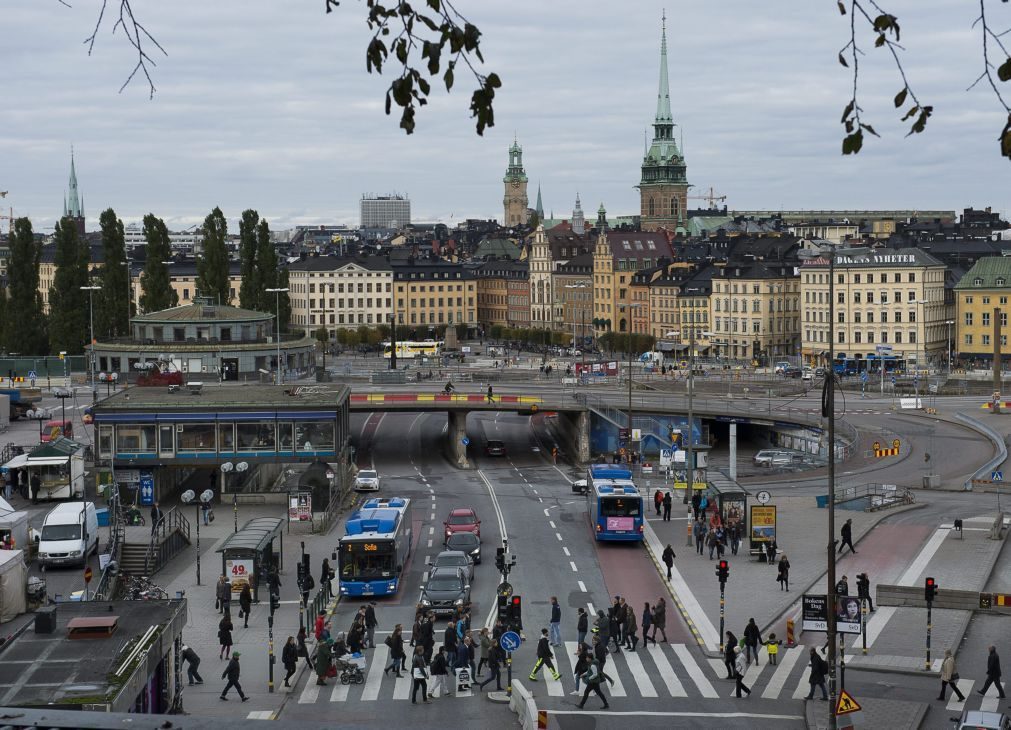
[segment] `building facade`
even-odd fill
[[[529,295],[523,297],[523,301],[513,299],[517,284],[529,292],[529,270],[526,262],[503,260],[494,260],[485,263],[475,269],[478,309],[478,321],[485,330],[492,326],[519,327],[518,322],[529,322]]]
[[[575,257],[558,266],[554,273],[554,282],[553,287],[556,293],[555,322],[555,329],[571,332],[576,340],[592,337],[593,327],[593,254],[586,253]]]
[[[504,186],[504,196],[503,200],[504,212],[503,223],[507,227],[526,225],[528,221],[527,211],[528,207],[527,185],[528,181],[522,162],[522,148],[515,139],[509,150],[509,163],[503,180]]]
[[[542,224],[538,226],[530,245],[529,266],[530,306],[532,326],[536,328],[550,328],[554,320],[553,313],[553,306],[554,300],[552,274],[554,267],[554,262],[546,233]]]
[[[372,327],[389,322],[393,313],[393,267],[385,257],[374,256],[368,257],[344,258],[333,256],[307,257],[289,266],[289,298],[291,305],[291,325],[300,329],[307,335],[313,335],[322,326],[327,329],[329,338],[335,337],[336,330],[342,328]]]
[[[474,272],[458,264],[425,261],[412,263],[407,266],[395,266],[393,270],[395,309],[398,324],[414,330],[414,338],[428,337],[429,330],[433,330],[439,325],[451,326],[464,325],[471,332],[477,332],[477,279]]]
[[[194,303],[200,294],[196,285],[198,277],[196,259],[175,260],[168,266],[170,286],[175,292],[180,306]],[[238,295],[241,285],[241,263],[236,260],[229,260],[229,301],[220,304],[229,304],[238,300]],[[131,266],[130,275],[130,286],[133,293],[133,300],[135,311],[139,311],[140,298],[143,294],[142,277],[143,266],[138,268]]]
[[[710,316],[714,337],[726,341],[723,351],[728,358],[736,360],[751,360],[765,366],[774,358],[798,355],[800,336],[799,330],[800,310],[800,283],[795,264],[786,262],[771,262],[751,261],[744,263],[730,263],[714,272],[710,302]]]
[[[596,319],[612,322],[602,328],[624,333],[633,324],[636,332],[649,333],[648,292],[639,290],[633,298],[633,278],[639,271],[653,269],[665,261],[673,260],[673,250],[664,232],[650,232],[629,230],[606,231],[599,237],[594,252],[594,307]]]
[[[411,220],[410,199],[405,195],[391,194],[382,196],[363,195],[360,201],[360,224],[362,228],[373,229],[398,229],[410,224]]]
[[[953,346],[959,358],[968,367],[988,364],[992,367],[995,346],[998,342],[1003,357],[1008,353],[1008,326],[1009,298],[1011,294],[1011,257],[987,257],[977,261],[955,286],[955,322],[956,334]]]

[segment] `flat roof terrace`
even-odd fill
[[[289,385],[242,384],[238,385],[203,385],[198,392],[193,392],[185,383],[172,393],[167,386],[129,387],[97,402],[92,410],[98,421],[102,413],[140,411],[177,412],[217,410],[224,411],[234,410],[342,407],[348,402],[351,390],[349,386],[337,384]]]

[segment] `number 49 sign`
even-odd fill
[[[226,573],[231,583],[233,592],[239,592],[244,585],[250,583],[254,569],[252,559],[231,559],[226,562]]]

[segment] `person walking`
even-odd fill
[[[663,521],[671,521],[672,501],[672,495],[670,491],[667,491],[663,499]]]
[[[219,614],[224,614],[229,610],[231,597],[231,585],[226,576],[222,574],[219,578],[215,588],[216,594],[217,607],[219,610]]]
[[[150,512],[151,520],[151,530],[152,536],[157,530],[157,529],[164,518],[164,514],[160,507],[159,503],[156,501],[152,507]]]
[[[718,530],[714,528],[709,530],[706,537],[706,545],[708,549],[709,559],[713,559],[716,548],[719,541]]]
[[[668,581],[670,581],[672,577],[672,571],[674,560],[676,556],[670,544],[668,542],[662,554],[662,560],[666,567],[666,576]]]
[[[605,643],[601,641],[598,637],[593,637],[593,658],[598,664],[602,676],[613,686],[613,681],[606,674],[604,670],[607,662],[608,651]]]
[[[858,553],[853,546],[852,535],[852,519],[847,519],[841,529],[841,538],[838,551],[841,555],[844,547],[848,546],[854,555]]]
[[[430,665],[430,675],[432,679],[432,685],[429,694],[430,699],[444,694],[448,697],[451,693],[450,686],[447,680],[448,674],[448,663],[445,644],[439,648]],[[435,694],[439,690],[439,695]]]
[[[588,616],[585,608],[581,607],[577,609],[577,645],[581,645],[585,643],[586,636],[588,629]]]
[[[965,698],[957,685],[959,677],[954,658],[950,649],[945,650],[940,672],[941,686],[940,693],[937,699],[941,701],[946,701],[946,690],[949,685],[956,696],[959,702],[964,702]]]
[[[556,596],[552,596],[550,600],[551,608],[549,627],[550,641],[551,645],[557,647],[562,645],[560,629],[561,613],[561,609]]]
[[[789,578],[790,564],[785,553],[779,557],[777,572],[777,582],[780,584],[781,590],[789,591]]]
[[[598,609],[597,613],[597,617],[595,621],[594,632],[599,639],[604,645],[606,647],[610,640],[610,620],[604,613],[602,609]]]
[[[649,603],[645,601],[643,611],[641,617],[641,626],[644,646],[648,646],[648,642],[650,641],[649,630],[652,624],[653,617],[653,613]],[[653,639],[654,646],[656,643],[655,639]]]
[[[421,689],[423,702],[428,704],[430,701],[427,683],[429,676],[429,670],[424,659],[423,648],[420,646],[416,646],[414,652],[412,659],[412,687],[411,700],[412,704],[416,704],[417,689]]]
[[[30,480],[31,500],[33,504],[38,504],[38,496],[41,489],[41,479],[37,471],[31,475]]]
[[[661,509],[663,505],[664,498],[661,490],[657,489],[654,494],[654,504],[657,517],[661,515]]]
[[[333,653],[332,649],[333,643],[331,639],[327,638],[318,645],[317,649],[315,669],[317,677],[316,684],[320,686],[327,686],[325,679],[329,674],[333,658]]]
[[[841,579],[837,582],[836,587],[836,595],[839,596],[845,597],[849,595],[848,577],[844,574]]]
[[[996,685],[999,698],[1005,698],[1005,694],[1001,682],[1001,670],[999,656],[994,645],[988,647],[988,653],[986,675],[986,680],[982,688],[976,692],[981,695],[985,695],[991,684]]]
[[[777,639],[775,633],[770,633],[767,638],[768,639],[762,643],[767,647],[768,659],[768,664],[775,666],[777,663],[777,659],[779,647],[782,643],[782,641]]]
[[[775,539],[771,539],[766,544],[767,560],[767,564],[771,566],[775,565],[776,555],[777,555],[778,545]]]
[[[592,654],[589,648],[583,643],[579,643],[575,652],[576,662],[573,668],[574,677],[576,685],[572,695],[580,695],[580,688],[581,678],[588,668],[592,659]]]
[[[365,640],[369,648],[375,648],[375,631],[378,625],[377,617],[375,611],[376,602],[372,600],[365,606],[364,615]]]
[[[390,650],[389,655],[389,661],[384,670],[384,676],[392,669],[395,673],[396,677],[401,678],[401,662],[405,658],[404,643],[401,624],[396,624],[393,633],[384,640]]]
[[[625,647],[630,651],[635,652],[638,641],[637,630],[637,622],[635,612],[631,607],[626,607],[625,640]]]
[[[735,672],[736,658],[735,648],[738,648],[739,643],[737,638],[733,632],[728,630],[726,633],[726,640],[724,646],[724,665],[727,671],[727,675],[726,679],[734,679]]]
[[[248,621],[252,603],[252,595],[249,583],[247,581],[243,586],[240,592],[239,601],[240,608],[239,617],[244,619],[244,628],[248,628]]]
[[[703,555],[706,542],[707,532],[707,526],[704,519],[696,519],[692,528],[695,541],[696,550],[698,555]]]
[[[700,511],[701,499],[702,499],[701,495],[698,491],[694,491],[691,500],[692,518],[697,521],[699,517]]]
[[[322,559],[321,569],[319,585],[323,589],[326,600],[329,600],[333,595],[331,581],[333,576],[328,557]]]
[[[314,665],[311,659],[310,653],[306,644],[307,634],[305,627],[300,627],[296,640],[298,647],[298,655],[304,657],[311,671],[314,671]]]
[[[615,647],[614,653],[618,654],[622,653],[620,647],[622,626],[620,613],[620,605],[619,598],[615,598],[615,603],[609,608],[609,638]]]
[[[582,709],[591,692],[594,692],[601,700],[603,704],[602,709],[608,709],[609,705],[605,696],[602,691],[601,686],[603,678],[601,669],[598,663],[594,660],[590,664],[587,670],[581,677],[585,683],[585,687],[581,701],[577,706]]]
[[[444,645],[448,655],[455,658],[458,641],[455,621],[450,619],[444,632]]]
[[[487,657],[487,664],[489,671],[489,676],[482,682],[478,686],[479,691],[483,691],[484,686],[494,680],[496,684],[496,691],[502,691],[501,682],[501,664],[504,658],[502,649],[496,645],[491,645]]]
[[[249,699],[244,693],[239,682],[240,674],[240,667],[239,662],[240,652],[235,652],[231,657],[222,675],[222,679],[227,679],[226,685],[222,691],[219,699],[227,701],[227,693],[233,686],[237,691],[243,703]]]
[[[219,661],[229,656],[233,642],[232,637],[232,631],[234,627],[230,616],[230,612],[226,610],[219,624],[218,636],[220,645],[219,656]]]
[[[732,555],[737,556],[741,540],[741,522],[736,522],[729,526],[729,538]]]
[[[182,659],[188,663],[187,671],[188,681],[189,685],[199,684],[203,684],[203,680],[199,673],[198,668],[201,661],[200,658],[191,647],[183,644],[182,651]]]
[[[289,636],[282,650],[282,663],[285,668],[286,672],[283,682],[285,687],[290,687],[289,680],[296,672],[298,660],[298,647],[293,636]]]
[[[490,651],[492,643],[489,631],[487,627],[482,627],[479,633],[479,660],[475,677],[481,677],[484,665],[489,664]]]
[[[870,582],[869,577],[866,572],[858,574],[857,579],[858,596],[861,600],[867,602],[868,609],[869,613],[874,611],[873,601],[870,592]]]
[[[742,698],[742,689],[750,697],[751,691],[743,682],[744,674],[746,670],[747,666],[741,652],[740,646],[734,646],[735,660],[735,671],[734,673],[736,698]]]
[[[553,656],[550,647],[550,642],[548,636],[548,629],[541,629],[541,635],[537,648],[537,660],[528,677],[530,681],[538,681],[538,673],[543,666],[547,666],[551,671],[553,679],[558,680],[561,676],[557,671],[552,662]]]
[[[820,688],[822,695],[821,700],[828,701],[828,693],[825,682],[825,679],[828,672],[828,664],[818,653],[813,646],[809,651],[810,657],[810,670],[809,678],[810,690],[808,694],[805,698],[809,700],[814,699],[814,691],[816,687]]]
[[[758,652],[758,648],[763,642],[761,637],[759,628],[756,623],[754,618],[750,618],[748,623],[744,631],[745,654],[746,656],[747,666],[750,666],[753,657],[757,665],[759,660]]]
[[[652,638],[655,645],[657,643],[655,638],[657,630],[660,630],[664,643],[668,642],[665,631],[666,617],[666,606],[665,599],[661,596],[654,605],[653,609],[652,624]]]

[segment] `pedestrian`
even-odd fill
[[[581,701],[577,705],[581,710],[589,696],[590,692],[594,692],[601,700],[603,704],[602,709],[608,709],[609,705],[605,696],[602,691],[601,686],[603,677],[601,669],[596,661],[592,661],[587,670],[582,676],[586,686],[585,687]]]
[[[670,491],[667,491],[663,499],[663,521],[671,521],[672,499],[672,495]]]
[[[489,384],[487,390],[487,401],[490,403],[494,402],[493,389],[492,385]]]
[[[841,529],[841,539],[838,551],[841,554],[844,547],[848,546],[853,554],[857,554],[852,542],[852,519],[847,519]]]
[[[754,618],[750,618],[748,623],[744,631],[745,653],[748,667],[750,665],[753,657],[757,665],[759,660],[758,653],[758,646],[763,643],[759,628],[756,623]]]
[[[458,676],[461,669],[470,669],[471,659],[470,648],[468,644],[468,639],[465,637],[463,641],[458,644],[457,648],[457,652],[454,663],[454,670]]]
[[[726,631],[726,640],[724,646],[724,665],[727,671],[727,675],[726,679],[734,679],[735,674],[736,656],[735,649],[738,648],[738,640],[731,630]]]
[[[579,607],[577,610],[577,646],[585,643],[586,636],[588,629],[588,616],[585,608]]]
[[[609,609],[609,638],[615,647],[614,653],[618,654],[622,653],[620,647],[622,626],[619,614],[620,607],[619,598],[616,597],[615,602]]]
[[[479,660],[475,676],[478,677],[482,676],[482,670],[484,666],[489,663],[490,650],[492,646],[492,643],[489,631],[487,627],[482,627],[479,633]]]
[[[211,505],[207,502],[202,502],[200,506],[201,513],[204,525],[208,527],[210,523]]]
[[[219,578],[215,588],[216,592],[216,607],[219,611],[219,614],[223,614],[230,610],[231,590],[231,585],[226,576],[222,574]]]
[[[741,525],[738,521],[729,526],[729,536],[732,555],[736,556],[738,553],[741,540]]]
[[[201,661],[199,657],[191,647],[184,645],[182,647],[182,659],[188,663],[187,671],[188,681],[189,685],[199,684],[203,684],[203,680],[199,673],[198,668]]]
[[[416,704],[417,689],[421,688],[423,703],[429,703],[430,699],[428,695],[428,690],[427,681],[429,677],[429,670],[425,662],[422,647],[418,646],[415,649],[412,659],[412,689],[411,700],[412,704]]]
[[[626,611],[625,636],[625,645],[628,650],[635,652],[638,641],[636,616],[634,610],[627,606]]]
[[[709,553],[709,559],[713,560],[716,547],[719,541],[718,534],[718,530],[715,528],[711,528],[707,534],[706,541]]]
[[[810,690],[805,699],[814,699],[814,691],[816,687],[820,687],[822,695],[821,700],[828,701],[828,694],[825,682],[825,678],[828,672],[828,666],[826,661],[819,655],[813,646],[810,650],[810,670],[809,678]]]
[[[657,489],[654,494],[654,504],[657,517],[661,515],[661,509],[663,505],[664,498],[663,494],[661,490]]]
[[[610,640],[610,620],[604,613],[602,609],[598,609],[597,613],[597,617],[595,621],[594,632],[602,643],[606,647]]]
[[[151,533],[154,534],[162,521],[164,516],[162,511],[158,502],[156,501],[152,507],[150,512],[151,520]]]
[[[390,648],[389,661],[384,670],[384,676],[392,669],[395,673],[396,677],[401,678],[402,676],[400,667],[405,655],[401,624],[396,624],[393,633],[389,636],[387,636],[384,643]]]
[[[692,515],[694,521],[699,519],[701,500],[702,499],[701,494],[696,490],[691,497],[691,503]]]
[[[768,661],[770,665],[776,665],[777,663],[778,649],[782,642],[781,640],[777,640],[775,633],[770,633],[767,638],[768,639],[762,643],[767,647],[768,657]]]
[[[3,474],[4,486],[4,499],[10,502],[12,494],[12,489],[13,477],[11,473],[8,472]]]
[[[779,559],[778,564],[777,580],[780,584],[781,590],[789,591],[789,576],[790,564],[786,554],[782,554]]]
[[[282,663],[286,670],[286,674],[283,680],[285,687],[290,687],[289,680],[295,673],[297,668],[299,649],[293,636],[289,636],[282,650]]]
[[[654,604],[653,609],[652,625],[653,629],[652,636],[655,645],[656,643],[655,637],[658,629],[661,632],[662,638],[666,644],[668,641],[665,630],[666,618],[666,604],[665,600],[661,595]]]
[[[483,682],[478,685],[479,691],[483,690],[484,686],[494,680],[496,683],[496,691],[502,691],[501,682],[501,664],[503,660],[503,651],[498,645],[491,645],[487,657],[487,663],[489,671],[489,675]]]
[[[561,609],[556,596],[552,596],[550,600],[551,608],[550,620],[549,624],[550,642],[552,646],[561,646],[562,644],[560,631]]]
[[[742,689],[750,697],[751,691],[743,682],[744,675],[747,666],[741,652],[740,646],[734,646],[735,658],[735,674],[734,672],[736,698],[742,698]]]
[[[326,686],[326,678],[330,675],[333,657],[332,645],[333,643],[331,639],[327,638],[318,644],[317,649],[315,670],[317,674],[316,685],[322,686]]]
[[[252,595],[249,583],[245,582],[240,592],[239,601],[240,608],[239,613],[239,618],[244,618],[244,628],[248,628],[248,620],[252,602]]]
[[[328,600],[333,596],[331,582],[333,576],[329,561],[327,558],[323,558],[321,566],[320,581],[319,583],[322,590],[324,591],[325,599]]]
[[[867,601],[868,611],[873,612],[874,610],[873,601],[870,592],[870,582],[869,577],[866,572],[858,574],[857,579],[858,596],[862,601]]]
[[[227,609],[219,623],[219,628],[218,635],[220,647],[219,654],[219,661],[229,656],[233,642],[232,637],[233,624],[230,616],[230,612]]]
[[[222,679],[227,679],[227,683],[220,696],[220,699],[227,701],[227,693],[231,687],[235,687],[243,703],[249,699],[244,693],[239,683],[240,671],[239,660],[240,652],[235,652],[232,656],[222,675]]]
[[[307,634],[305,627],[300,627],[296,639],[298,646],[298,655],[304,657],[311,671],[314,671],[314,665],[311,659],[309,650],[306,644]]]
[[[693,525],[693,535],[695,540],[696,550],[698,555],[703,555],[703,551],[706,541],[707,531],[707,527],[704,519],[696,519]]]
[[[449,656],[454,657],[456,654],[458,641],[455,621],[450,619],[444,632],[444,645]]]
[[[992,684],[996,686],[999,698],[1005,698],[1005,694],[1000,680],[1001,676],[1001,670],[999,656],[996,651],[995,646],[991,645],[988,649],[988,653],[986,675],[986,680],[982,688],[976,692],[983,696]]]
[[[303,606],[309,606],[310,602],[309,598],[311,590],[316,586],[313,578],[307,571],[302,580],[299,586]]]
[[[440,694],[444,693],[448,696],[451,692],[449,684],[447,680],[448,672],[448,664],[447,659],[446,648],[443,644],[439,649],[432,661],[430,665],[430,674],[432,681],[432,686],[429,695],[430,698],[437,698],[436,691],[439,690]]]
[[[588,668],[592,660],[592,654],[588,647],[583,643],[578,643],[575,655],[577,658],[573,669],[576,686],[574,691],[570,694],[576,695],[580,695],[580,686],[581,678]]]
[[[426,662],[431,663],[435,643],[434,634],[434,615],[430,613],[423,618],[421,625],[421,645],[423,645]]]
[[[31,499],[33,504],[38,504],[38,496],[41,489],[41,478],[37,472],[32,474],[30,479],[31,493]]]
[[[727,543],[727,531],[723,527],[719,527],[716,532],[717,540],[716,544],[717,554],[717,558],[722,561]]]
[[[670,581],[672,577],[672,571],[674,560],[676,556],[670,544],[668,543],[662,554],[662,561],[666,566],[667,576],[667,580]]]
[[[653,618],[653,613],[649,603],[645,601],[643,611],[641,617],[641,626],[644,646],[647,646],[650,640],[649,633]],[[656,644],[655,637],[653,640],[654,645]]]
[[[953,693],[957,696],[959,702],[964,702],[965,698],[957,685],[959,678],[954,658],[950,649],[945,649],[944,658],[942,662],[940,675],[941,683],[940,693],[937,699],[943,702],[946,698],[946,688],[950,685]]]
[[[837,582],[835,591],[837,596],[844,597],[849,595],[848,581],[848,577],[844,574],[841,579]]]
[[[766,543],[767,559],[767,564],[771,566],[775,565],[775,563],[778,547],[776,540],[773,538]]]
[[[543,666],[547,666],[551,670],[552,678],[556,680],[560,679],[560,675],[555,668],[552,660],[554,656],[550,648],[549,633],[548,629],[542,629],[540,638],[537,648],[537,660],[528,677],[529,681],[538,681],[537,674]]]
[[[375,611],[376,602],[372,600],[365,606],[364,615],[365,640],[369,648],[375,648],[375,633],[378,623]]]
[[[606,674],[604,670],[607,662],[607,658],[609,653],[606,646],[598,637],[593,637],[593,657],[597,662],[602,676],[613,686],[613,681]]]

